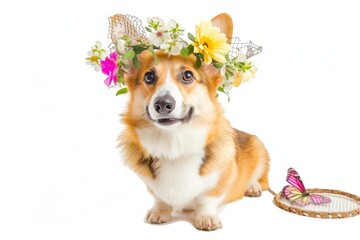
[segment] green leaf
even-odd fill
[[[227,72],[230,76],[234,76],[234,72],[232,70],[228,69],[226,69],[226,74]]]
[[[218,62],[214,62],[212,63],[215,68],[220,69],[225,65],[223,64]]]
[[[185,57],[188,57],[190,55],[189,50],[187,47],[186,48],[182,48],[180,51],[181,55]]]
[[[159,63],[158,62],[158,59],[154,51],[153,45],[152,47],[151,45],[148,49],[151,53],[154,59],[155,64]]]
[[[188,33],[188,37],[191,41],[196,42],[195,37],[190,33]]]
[[[233,76],[234,76],[234,73],[230,71],[226,70],[225,72],[225,76],[227,80],[228,79]]]
[[[119,77],[118,75],[117,79],[117,83],[121,84],[122,83],[124,82],[124,78],[123,77]]]
[[[224,88],[222,84],[221,86],[218,87],[218,91],[223,92],[224,92]]]
[[[151,33],[152,31],[149,27],[145,27],[146,30]]]
[[[189,53],[189,55],[193,53],[194,51],[194,47],[191,43],[188,47]]]
[[[127,41],[130,40],[130,37],[126,35],[123,35],[120,39]]]
[[[134,58],[136,54],[135,53],[133,49],[129,49],[125,54],[123,57],[123,60],[132,59]]]
[[[139,68],[140,63],[137,57],[137,55],[135,55],[133,59],[133,62],[134,66],[136,69]]]
[[[129,90],[125,87],[121,89],[116,92],[116,96],[127,93],[128,91]]]
[[[230,96],[228,92],[225,92],[226,95],[228,99],[228,102],[230,102]]]
[[[226,91],[225,90],[223,85],[222,85],[218,87],[218,91],[223,93],[227,96],[228,100],[229,103],[230,101],[230,97],[228,92]]]
[[[197,57],[196,60],[196,68],[200,69],[198,68],[200,68],[202,63],[201,64],[201,60],[200,57]]]
[[[190,55],[194,52],[194,46],[190,44],[191,45],[189,45],[186,47],[181,49],[180,53],[181,51],[181,53],[184,57],[188,57]]]
[[[120,70],[119,72],[118,70],[117,77],[117,83],[121,84],[122,83],[124,82],[124,73]]]
[[[126,69],[129,69],[130,65],[125,63],[124,61],[120,61],[121,66]]]
[[[241,70],[245,72],[251,69],[252,68],[252,64],[250,62],[246,62],[241,66]]]
[[[133,46],[133,49],[136,54],[139,54],[143,51],[149,48],[149,47],[143,44],[141,44]]]
[[[244,70],[248,71],[249,70],[253,67],[251,66],[244,66]]]

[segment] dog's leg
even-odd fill
[[[248,185],[245,191],[245,196],[252,197],[258,197],[262,195],[262,190],[266,190],[268,187],[267,174],[268,176],[268,167],[269,157],[267,153],[265,151],[264,155],[259,158],[259,162],[253,173]]]
[[[171,218],[172,207],[164,202],[158,198],[154,196],[154,206],[150,209],[148,211],[145,218],[145,221],[152,224],[159,224],[168,222]]]
[[[195,227],[200,230],[210,231],[222,228],[222,224],[217,211],[218,206],[220,205],[223,199],[223,197],[217,197],[201,196],[196,199],[195,218]]]

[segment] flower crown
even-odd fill
[[[224,33],[220,33],[220,29],[212,25],[212,21],[202,21],[196,27],[196,35],[188,33],[189,43],[182,39],[185,31],[175,20],[171,20],[166,24],[162,19],[155,17],[147,19],[147,26],[144,28],[141,21],[136,17],[129,15],[122,15],[118,14],[109,18],[109,36],[113,42],[109,45],[109,52],[103,49],[101,44],[98,40],[88,53],[87,64],[93,67],[97,71],[101,71],[108,76],[104,82],[107,87],[114,86],[120,88],[115,95],[127,93],[127,88],[125,84],[124,76],[132,63],[135,68],[139,67],[138,55],[144,51],[150,51],[156,63],[157,60],[155,50],[163,51],[172,55],[180,55],[187,57],[193,54],[196,58],[196,67],[200,68],[203,62],[206,64],[211,64],[219,70],[224,78],[222,84],[218,87],[218,91],[226,94],[229,100],[229,91],[233,86],[238,87],[241,83],[253,78],[257,69],[248,59],[262,51],[262,47],[257,46],[250,41],[242,44],[238,37],[232,38],[231,45],[227,43],[227,39]]]

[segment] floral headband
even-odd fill
[[[95,71],[101,71],[108,76],[104,82],[107,87],[114,86],[120,88],[115,95],[127,93],[127,88],[125,84],[124,76],[132,63],[135,68],[139,67],[138,55],[144,51],[150,51],[156,63],[157,60],[154,50],[163,51],[172,55],[180,55],[187,57],[193,54],[196,58],[196,67],[200,68],[203,62],[206,64],[211,64],[219,70],[224,78],[222,84],[218,87],[218,91],[225,93],[229,97],[229,91],[233,86],[238,87],[241,83],[253,78],[257,69],[248,59],[262,51],[262,47],[257,46],[250,41],[243,43],[237,37],[232,38],[231,45],[227,43],[227,39],[224,33],[220,33],[220,29],[212,25],[212,21],[202,21],[196,27],[196,35],[188,33],[189,43],[182,39],[185,31],[175,20],[171,20],[166,24],[161,18],[155,17],[146,19],[148,25],[144,28],[141,21],[136,17],[129,15],[122,15],[118,14],[109,18],[109,36],[113,42],[109,45],[109,52],[103,49],[101,43],[97,41],[88,53],[87,64],[94,67]]]

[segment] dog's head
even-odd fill
[[[200,68],[196,68],[196,58],[192,54],[188,57],[170,55],[159,51],[155,53],[159,61],[155,61],[151,53],[145,51],[138,56],[140,63],[139,68],[132,67],[126,75],[125,80],[130,93],[130,102],[127,115],[131,119],[146,125],[153,125],[160,129],[171,130],[183,124],[192,123],[201,123],[213,121],[216,114],[216,92],[219,85],[223,79],[218,69],[211,65],[207,65],[203,64]],[[212,19],[213,25],[218,26],[230,41],[232,34],[232,22],[230,16],[226,14],[221,14]]]

